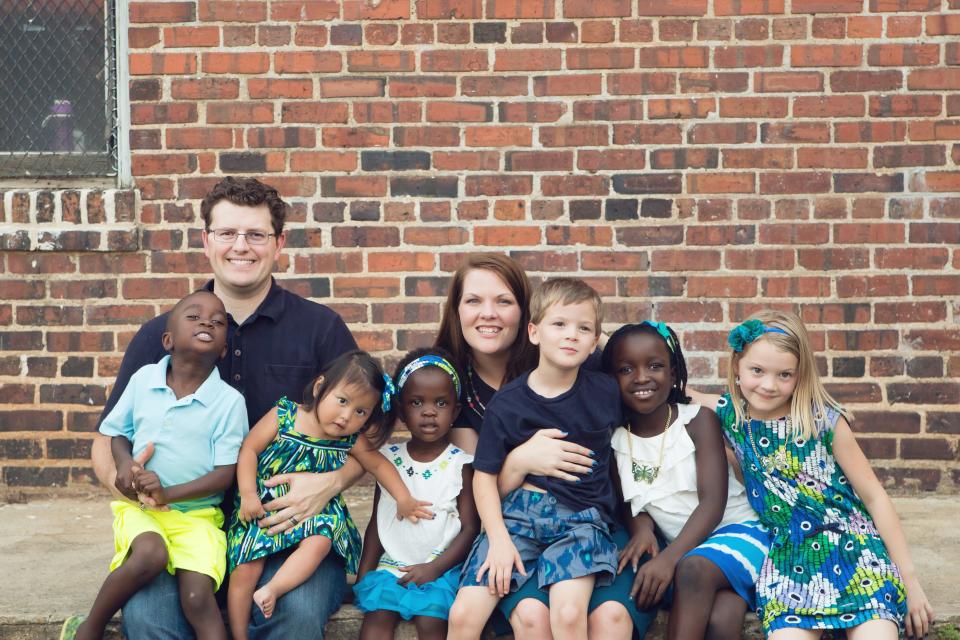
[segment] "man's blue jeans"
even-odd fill
[[[346,587],[346,579],[343,562],[331,553],[308,581],[278,599],[273,615],[269,620],[265,619],[257,606],[251,603],[252,611],[249,633],[250,640],[274,640],[294,638],[305,640],[322,640],[325,625],[330,616],[339,609]],[[123,632],[129,640],[191,640],[196,637],[181,610],[177,579],[165,572],[132,597],[123,608]],[[276,572],[289,554],[280,553],[268,557],[258,587],[268,581]]]

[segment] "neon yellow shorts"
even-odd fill
[[[142,533],[155,532],[163,538],[169,555],[167,570],[172,576],[177,569],[192,571],[210,576],[215,581],[215,590],[219,588],[226,571],[226,538],[221,528],[224,518],[220,508],[210,507],[184,512],[175,510],[165,511],[142,510],[135,504],[122,501],[112,501],[111,508],[115,517],[113,525],[115,548],[115,554],[110,564],[111,571],[120,566],[126,558],[134,539]]]

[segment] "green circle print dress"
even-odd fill
[[[841,414],[831,408],[819,426],[819,436],[808,440],[799,434],[791,434],[789,418],[738,422],[729,394],[723,395],[717,407],[723,431],[742,468],[748,499],[771,534],[772,543],[757,582],[757,612],[766,634],[781,628],[849,628],[874,619],[888,619],[900,625],[906,612],[905,591],[897,568],[893,563],[869,514],[833,456],[834,428]]]
[[[361,549],[361,537],[349,514],[346,503],[340,494],[336,495],[321,512],[280,534],[271,536],[255,522],[245,523],[239,520],[239,493],[228,529],[228,558],[230,571],[240,564],[264,557],[292,547],[311,535],[322,535],[332,540],[332,550],[344,559],[347,573],[356,573]],[[286,493],[286,485],[268,488],[263,484],[266,479],[282,473],[303,472],[327,472],[336,470],[343,466],[348,453],[358,438],[358,434],[335,440],[320,439],[303,434],[294,430],[298,405],[284,397],[277,404],[278,433],[276,437],[258,457],[256,483],[261,501],[265,503]]]

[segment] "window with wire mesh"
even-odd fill
[[[117,174],[116,61],[116,29],[114,9],[117,0],[0,0],[0,161],[0,177],[57,177],[112,176]]]

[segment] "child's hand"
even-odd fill
[[[649,554],[651,558],[656,557],[659,551],[659,547],[654,531],[644,528],[632,536],[620,554],[619,566],[617,572],[619,576],[627,565],[632,565],[634,571],[637,571],[640,559],[645,555]]]
[[[168,504],[164,489],[157,474],[152,471],[140,470],[135,473],[133,483],[138,493],[144,494],[153,500],[156,506]]]
[[[266,511],[264,509],[261,501],[256,494],[241,494],[241,500],[239,514],[240,521],[247,523],[258,520],[266,515]]]
[[[421,586],[439,578],[441,574],[436,569],[435,563],[431,562],[424,563],[398,568],[405,574],[397,582],[402,586],[406,586],[410,583]]]
[[[433,512],[425,507],[432,506],[432,502],[423,501],[419,501],[411,495],[407,498],[401,498],[397,503],[397,519],[400,520],[405,518],[416,524],[420,518],[431,519],[435,517]]]
[[[137,500],[137,491],[134,485],[134,481],[135,475],[143,469],[132,460],[120,463],[117,467],[117,474],[115,480],[115,487],[124,495],[132,500]]]
[[[641,609],[646,609],[660,601],[673,578],[675,569],[675,562],[663,555],[659,555],[644,563],[638,569],[629,596],[636,599],[637,607]]]
[[[520,555],[512,541],[507,537],[503,539],[490,538],[488,553],[484,562],[480,567],[477,574],[477,582],[482,582],[483,574],[489,571],[488,578],[489,591],[491,595],[497,595],[502,598],[509,594],[513,568],[515,567],[522,575],[526,574]]]
[[[930,630],[930,626],[934,618],[934,612],[917,578],[912,578],[905,581],[908,611],[905,620],[905,637],[921,638],[927,635]]]

